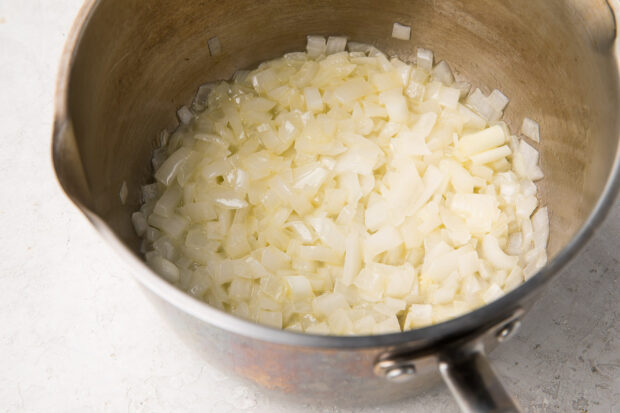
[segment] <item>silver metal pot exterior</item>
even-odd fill
[[[423,391],[437,384],[440,379],[436,362],[418,366],[417,379],[404,383],[392,383],[374,373],[373,366],[378,355],[385,351],[384,347],[356,349],[325,348],[321,349],[299,345],[278,344],[219,329],[191,316],[147,290],[147,294],[163,316],[191,348],[204,356],[205,361],[225,372],[237,374],[271,391],[271,398],[290,398],[298,403],[307,403],[316,406],[364,406],[370,404],[380,404],[404,398]]]
[[[350,397],[359,403],[382,403],[420,390],[437,381],[437,354],[464,337],[476,337],[531,304],[540,289],[586,241],[609,207],[618,186],[619,86],[615,16],[619,14],[604,1],[552,0],[538,2],[478,0],[465,2],[457,0],[380,1],[362,0],[313,1],[285,0],[219,2],[206,0],[87,0],[69,39],[59,75],[53,150],[54,164],[62,187],[111,245],[134,266],[136,276],[171,323],[191,343],[213,356],[214,362],[273,389],[344,404]],[[352,40],[371,43],[390,54],[410,59],[417,47],[428,47],[476,86],[500,89],[512,99],[505,116],[513,131],[517,131],[524,115],[538,120],[541,126],[541,161],[545,176],[542,201],[551,211],[550,263],[527,283],[496,302],[451,321],[404,333],[370,337],[333,337],[304,335],[279,331],[240,320],[197,301],[164,282],[146,267],[138,253],[139,242],[130,223],[130,214],[139,208],[139,187],[151,180],[150,157],[154,138],[162,128],[175,128],[175,108],[189,103],[199,83],[230,77],[235,70],[254,66],[261,61],[304,48],[306,34],[345,35]],[[393,350],[417,355],[417,379],[403,384],[393,384],[373,374],[377,356]],[[407,42],[390,38],[394,21],[412,26],[412,40]],[[215,57],[209,54],[207,42],[217,35],[223,52]],[[123,181],[129,188],[128,202],[123,206],[118,195]]]

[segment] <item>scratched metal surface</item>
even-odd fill
[[[77,0],[38,1],[0,2],[0,123],[5,131],[0,139],[0,258],[0,412],[161,412],[176,411],[199,412],[279,412],[348,411],[316,402],[310,405],[282,399],[239,380],[235,375],[220,372],[206,363],[197,353],[190,351],[157,314],[131,276],[129,269],[107,248],[83,217],[71,206],[54,181],[49,154],[53,89],[58,59],[65,36],[81,2]],[[492,353],[492,358],[507,386],[529,412],[620,412],[620,262],[620,201],[616,204],[601,230],[576,259],[552,283],[531,312],[518,336]],[[419,397],[389,405],[371,406],[355,411],[372,412],[457,412],[456,406],[445,388],[440,386]]]

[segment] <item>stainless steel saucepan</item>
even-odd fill
[[[135,266],[133,272],[155,304],[181,334],[223,368],[234,371],[265,386],[307,399],[339,404],[383,403],[417,393],[443,378],[464,411],[518,411],[495,376],[484,355],[498,343],[510,337],[545,284],[570,260],[589,238],[606,213],[619,186],[619,80],[616,23],[619,0],[549,0],[541,1],[449,0],[267,0],[263,1],[167,0],[88,0],[80,13],[62,58],[57,92],[53,155],[57,176],[66,193],[117,251]],[[417,47],[429,48],[477,86],[500,89],[512,99],[505,115],[514,132],[524,115],[536,119],[541,125],[542,201],[550,210],[549,264],[522,286],[485,307],[441,324],[401,333],[372,336],[341,337],[298,334],[257,325],[214,309],[167,284],[144,264],[129,215],[139,208],[139,187],[151,179],[150,159],[153,139],[162,128],[176,126],[175,109],[190,102],[198,84],[230,77],[236,69],[251,68],[261,61],[304,48],[306,34],[345,35],[352,40],[369,43],[390,54],[409,59]],[[391,39],[391,31],[394,21],[413,27],[410,41]],[[130,190],[126,205],[121,204],[118,193],[124,180]],[[208,40],[218,37],[222,52],[209,54]]]

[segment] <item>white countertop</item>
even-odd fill
[[[261,391],[211,367],[185,346],[160,318],[131,277],[129,268],[105,245],[87,221],[61,192],[53,173],[50,156],[53,90],[60,52],[81,0],[9,1],[0,2],[0,123],[5,127],[0,142],[0,306],[0,412],[270,412],[313,411],[317,408],[273,400]],[[529,412],[620,412],[620,205],[618,201],[596,237],[550,286],[527,318],[519,334],[492,354],[493,363],[509,389]],[[392,405],[365,408],[364,412],[456,412],[456,406],[445,388],[440,386],[425,395]]]

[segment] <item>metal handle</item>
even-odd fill
[[[380,354],[375,362],[374,371],[376,375],[394,383],[403,383],[421,378],[427,374],[434,373],[439,369],[440,373],[462,411],[466,413],[517,413],[522,412],[517,404],[509,395],[492,369],[485,355],[485,349],[491,349],[499,343],[505,342],[513,336],[521,325],[520,319],[525,313],[523,309],[517,308],[509,316],[480,332],[471,333],[457,340],[441,345],[415,351],[400,349],[396,349]]]
[[[482,349],[476,349],[467,354],[444,358],[439,360],[439,370],[445,382],[463,413],[517,413],[522,412],[517,404],[509,395],[492,369]]]

